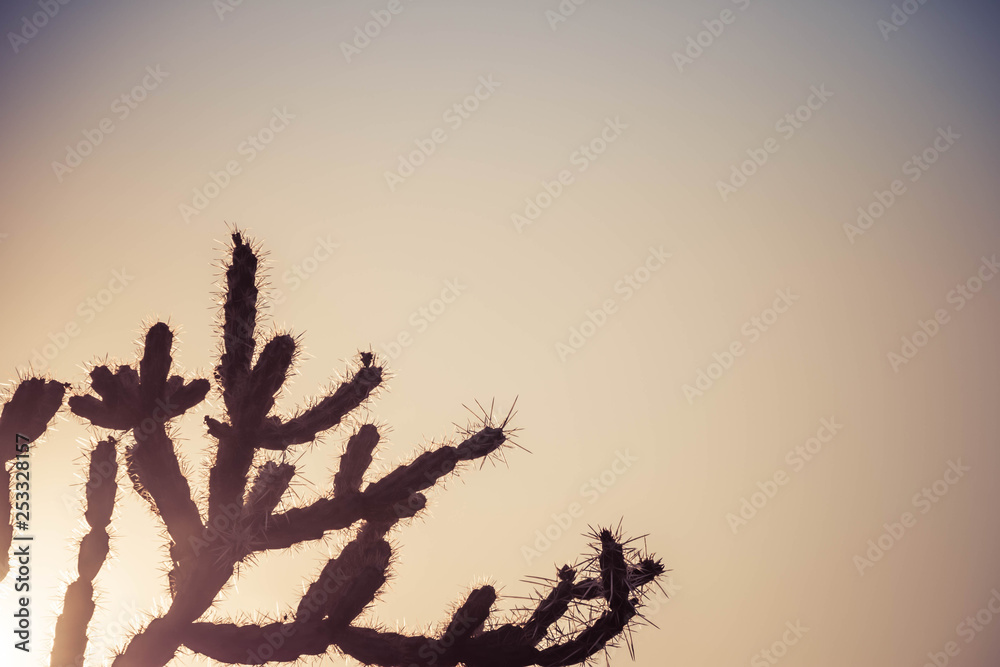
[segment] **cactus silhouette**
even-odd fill
[[[311,442],[349,417],[382,386],[384,369],[374,352],[361,352],[353,369],[334,391],[286,419],[271,414],[297,354],[297,340],[289,334],[276,334],[259,347],[258,312],[259,249],[235,229],[224,276],[220,354],[212,382],[171,375],[173,333],[162,321],[148,328],[138,368],[97,366],[90,371],[90,394],[69,397],[69,410],[93,426],[113,431],[90,451],[85,518],[91,529],[80,544],[77,580],[69,585],[56,627],[51,667],[82,666],[94,604],[93,582],[109,553],[108,529],[116,499],[119,456],[132,486],[165,525],[172,563],[165,583],[170,595],[167,611],[133,635],[112,663],[116,667],[157,667],[168,664],[182,647],[226,664],[282,663],[336,650],[366,665],[502,667],[575,665],[627,636],[650,589],[665,572],[661,562],[625,540],[617,529],[594,530],[591,556],[559,569],[551,580],[543,579],[527,605],[504,622],[490,617],[498,593],[489,585],[473,589],[438,636],[406,635],[355,624],[386,583],[394,553],[387,536],[399,522],[419,514],[427,504],[423,492],[468,462],[494,457],[511,444],[513,409],[500,421],[488,411],[461,435],[461,442],[427,450],[372,483],[363,482],[381,436],[375,424],[361,424],[347,440],[330,492],[306,506],[277,510],[296,473],[294,464],[263,459],[261,450],[280,452]],[[293,615],[265,625],[200,621],[241,563],[252,563],[254,555],[319,539],[345,529],[354,537],[321,571],[302,596]],[[214,440],[214,459],[208,475],[207,507],[198,508],[175,451],[169,423],[199,404],[214,389],[222,400],[223,415],[205,418],[206,433]],[[33,377],[21,383],[0,415],[0,435],[11,443],[18,432],[32,439],[42,434],[61,404],[66,385]]]
[[[0,413],[0,442],[4,443],[1,453],[6,493],[0,493],[0,511],[8,520],[0,530],[0,551],[5,555],[0,561],[0,581],[4,580],[10,569],[8,555],[12,544],[13,526],[12,507],[10,493],[13,481],[7,466],[8,462],[14,460],[28,448],[29,444],[42,435],[61,406],[68,385],[32,376],[20,381]],[[15,461],[14,470],[19,469]]]

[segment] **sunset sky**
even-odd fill
[[[517,398],[518,444],[501,464],[466,470],[429,493],[429,510],[392,533],[398,560],[379,604],[359,622],[412,632],[440,627],[471,587],[488,580],[499,588],[498,618],[532,591],[527,576],[549,576],[588,553],[588,528],[622,524],[672,571],[634,639],[637,666],[924,667],[936,655],[959,667],[990,667],[1000,661],[999,560],[1000,293],[998,9],[987,1],[825,1],[393,0],[275,3],[223,0],[172,3],[14,0],[0,8],[0,110],[1,380],[12,382],[32,370],[84,390],[94,362],[133,363],[147,326],[166,320],[176,333],[175,371],[209,379],[217,358],[218,279],[233,224],[262,244],[270,279],[264,329],[301,333],[304,352],[278,406],[283,415],[328,390],[363,348],[383,354],[392,375],[360,418],[388,425],[370,481],[425,446],[453,440],[477,400],[504,415]],[[100,433],[64,409],[32,454],[33,651],[24,655],[5,629],[0,665],[46,666],[61,595],[76,573],[76,546],[82,534],[83,453]],[[166,604],[164,529],[121,475],[110,559],[98,575],[99,607],[91,626],[91,665],[99,665]],[[286,613],[347,533],[292,553],[273,553],[242,572],[212,617],[243,620]],[[300,476],[284,506],[302,505],[328,491],[349,425],[302,452]],[[198,498],[206,496],[210,444],[202,418],[221,413],[217,393],[176,424]],[[10,576],[0,587],[0,609],[7,628],[15,599]],[[612,665],[631,664],[627,649],[615,649]],[[312,665],[345,665],[332,651]],[[206,664],[187,652],[170,665]]]

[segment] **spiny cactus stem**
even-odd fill
[[[647,559],[634,566],[628,566],[626,579],[632,589],[652,582],[665,572],[663,565],[657,561]],[[573,588],[572,593],[574,598],[582,600],[591,600],[601,597],[606,597],[603,585],[602,579],[589,578],[578,582]]]
[[[244,510],[245,514],[262,527],[266,519],[278,504],[282,496],[288,488],[295,471],[295,466],[289,463],[279,464],[273,461],[267,461],[260,468],[248,495]]]
[[[377,428],[371,424],[365,424],[353,435],[349,439],[339,465],[338,471],[334,478],[334,497],[342,497],[347,494],[359,491],[365,473],[368,469],[372,461],[372,454],[380,439]]]
[[[161,398],[165,395],[166,384],[172,360],[170,353],[173,340],[173,335],[168,326],[161,321],[149,328],[145,339],[144,352],[139,368],[141,384],[140,393],[142,412],[150,413],[154,410],[156,400]]]
[[[0,413],[0,483],[4,484],[0,495],[0,582],[9,572],[9,555],[13,537],[10,490],[11,480],[5,464],[19,455],[18,444],[27,444],[29,450],[35,440],[43,434],[62,404],[64,394],[69,385],[41,378],[34,377],[22,379]]]
[[[69,385],[59,382],[36,377],[21,380],[0,414],[0,441],[3,445],[0,449],[0,461],[6,462],[14,458],[17,452],[13,445],[19,433],[32,443],[45,432],[62,403],[65,392]]]
[[[234,410],[241,395],[241,384],[250,371],[250,365],[255,345],[254,333],[256,325],[258,291],[256,285],[258,262],[256,255],[238,232],[232,234],[233,245],[230,264],[226,272],[227,289],[223,312],[223,353],[217,370],[218,378],[223,388],[227,409]]]
[[[117,489],[117,469],[115,440],[109,439],[99,442],[91,453],[86,490],[86,503],[85,518],[91,529],[81,542],[78,560],[78,579],[67,588],[62,612],[57,620],[50,665],[54,667],[62,667],[74,664],[76,659],[83,656],[87,646],[87,629],[95,608],[92,583],[109,553],[109,536],[107,530],[113,511]]]
[[[501,429],[485,428],[471,436],[456,447],[446,445],[434,450],[422,453],[411,463],[399,466],[380,480],[369,485],[362,494],[373,502],[388,505],[400,502],[411,494],[431,487],[442,477],[452,472],[459,461],[466,461],[487,456],[496,450],[507,440]]]
[[[286,548],[301,542],[320,539],[329,531],[347,528],[365,516],[365,505],[360,497],[349,497],[341,499],[320,499],[305,508],[293,508],[278,514],[272,514],[268,520],[268,529],[266,534],[253,541],[250,546],[252,551]]]
[[[172,539],[179,545],[189,545],[191,537],[199,534],[203,528],[199,511],[191,496],[190,487],[180,468],[173,444],[162,423],[154,423],[132,449],[130,465],[135,469],[131,471],[137,476],[136,480],[149,494]],[[185,546],[181,546],[180,557],[187,555]]]
[[[230,413],[234,427],[242,431],[253,431],[254,436],[273,406],[277,395],[286,380],[296,348],[294,339],[288,334],[274,337],[266,344],[249,376],[239,409]],[[245,445],[257,446],[256,438]]]
[[[259,665],[271,662],[291,662],[305,656],[326,654],[331,644],[329,631],[322,622],[296,623],[275,622],[262,626],[252,625],[218,624],[196,621],[185,633],[183,644],[191,650],[220,662],[238,664]]]
[[[605,598],[612,609],[620,609],[628,600],[629,588],[627,574],[627,567],[622,546],[616,542],[609,530],[602,530],[600,536],[602,548],[599,558],[603,589]]]
[[[228,506],[242,506],[243,495],[247,484],[247,476],[253,460],[254,452],[253,447],[245,447],[240,445],[241,433],[231,428],[218,442],[216,460],[209,473],[209,523],[217,522]]]
[[[489,616],[490,610],[497,599],[496,590],[491,586],[483,586],[472,591],[465,602],[455,613],[443,636],[452,639],[454,645],[458,646],[467,643],[468,639],[481,628]]]
[[[570,602],[574,599],[573,592],[574,586],[572,577],[568,577],[561,580],[545,599],[541,601],[525,626],[525,641],[534,645],[543,639],[551,626],[561,618],[567,612]]]
[[[340,384],[333,394],[326,396],[315,405],[284,423],[276,420],[264,421],[258,446],[273,450],[283,450],[292,445],[308,443],[314,441],[319,434],[338,425],[345,416],[363,403],[382,382],[383,370],[378,366],[363,366],[348,380]]]

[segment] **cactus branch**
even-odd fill
[[[228,410],[234,410],[242,389],[242,382],[249,373],[255,344],[254,334],[256,325],[258,290],[256,284],[256,274],[258,266],[257,256],[249,245],[244,242],[240,234],[236,232],[232,236],[233,243],[231,260],[226,272],[226,292],[223,307],[223,353],[216,369],[216,377],[223,389],[224,400]]]
[[[78,563],[78,579],[69,585],[66,592],[63,610],[56,622],[55,635],[50,667],[61,667],[78,664],[77,660],[84,655],[87,643],[87,628],[95,610],[93,581],[109,553],[109,536],[107,529],[111,521],[117,489],[116,475],[117,471],[115,440],[110,438],[99,442],[91,453],[86,488],[86,502],[85,519],[91,528],[80,544]]]
[[[348,441],[344,453],[341,458],[339,468],[334,478],[334,497],[342,497],[359,492],[364,474],[368,469],[372,461],[372,454],[379,441],[380,437],[376,427],[371,424],[364,424]]]
[[[260,446],[267,449],[283,450],[292,445],[308,443],[314,441],[319,434],[339,424],[343,417],[362,404],[381,383],[383,370],[378,366],[363,366],[347,381],[341,384],[334,393],[324,398],[314,406],[286,422],[282,422],[276,418],[266,422],[262,429]]]
[[[11,514],[11,479],[6,464],[17,457],[21,448],[27,448],[47,430],[48,426],[61,406],[65,392],[70,385],[42,378],[34,377],[21,380],[0,414],[0,460],[2,472],[0,479],[4,489],[0,494],[0,514],[4,518],[0,527],[0,582],[9,572],[9,555],[13,537],[13,526]]]
[[[526,624],[506,624],[489,631],[481,631],[498,596],[490,585],[473,590],[452,617],[444,631],[438,637],[411,636],[350,625],[302,623],[298,619],[308,616],[306,602],[300,603],[294,623],[274,623],[266,626],[196,623],[184,643],[189,648],[217,660],[239,664],[262,664],[268,660],[291,661],[307,655],[319,655],[333,645],[362,664],[383,666],[452,667],[461,663],[467,667],[555,667],[578,664],[607,647],[636,615],[643,589],[663,573],[662,565],[652,559],[629,565],[623,543],[609,530],[601,530],[601,552],[587,562],[595,575],[574,585],[576,570],[566,565],[558,572],[559,584],[543,600]],[[571,621],[583,628],[569,640],[549,628],[574,605],[599,598],[603,608],[598,619],[576,618]],[[336,572],[339,558],[331,561],[303,600],[315,595],[328,572]],[[342,586],[360,575],[350,569],[337,582]],[[345,549],[340,558],[362,539],[363,533]],[[545,638],[550,644],[543,649],[536,646]],[[350,614],[358,608],[347,604]]]
[[[24,436],[29,442],[33,442],[47,430],[49,424],[61,406],[68,384],[36,377],[21,380],[11,397],[5,404],[0,415],[0,440],[3,444],[2,449],[2,461],[7,462],[14,458],[17,452],[11,444],[15,442],[17,434]]]

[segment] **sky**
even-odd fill
[[[165,320],[176,333],[175,371],[208,378],[218,358],[218,276],[234,224],[263,246],[268,276],[265,330],[301,334],[303,353],[277,408],[285,415],[328,390],[362,349],[382,354],[392,374],[384,389],[357,418],[388,425],[369,481],[433,443],[453,442],[477,400],[505,415],[516,398],[517,443],[499,464],[464,471],[430,494],[427,512],[393,532],[397,561],[379,604],[361,621],[414,632],[440,627],[471,587],[492,581],[500,592],[498,619],[533,591],[525,577],[546,576],[586,555],[591,528],[620,525],[670,568],[633,637],[636,665],[940,666],[987,667],[1000,657],[999,535],[991,509],[1000,503],[998,431],[1000,270],[998,7],[988,2],[710,0],[706,2],[576,0],[296,2],[205,0],[173,3],[15,0],[0,8],[0,212],[1,376],[10,383],[29,372],[68,382],[81,394],[93,363],[133,363],[146,327]],[[2,664],[44,665],[65,586],[76,576],[84,454],[99,436],[65,408],[32,453],[33,652],[17,652],[9,635],[0,646]],[[98,575],[99,609],[91,625],[91,664],[99,665],[167,603],[163,527],[122,478],[113,523],[112,556]],[[247,567],[212,612],[217,619],[272,618],[288,610],[347,536],[346,532]],[[300,506],[327,492],[349,426],[300,453],[300,476],[282,504]],[[212,446],[201,420],[221,412],[217,394],[177,422],[177,445],[203,498]],[[9,577],[0,587],[0,609],[6,618],[15,601]],[[309,665],[351,665],[333,652]],[[608,654],[614,665],[631,662],[624,646]],[[183,653],[171,665],[206,664]]]

